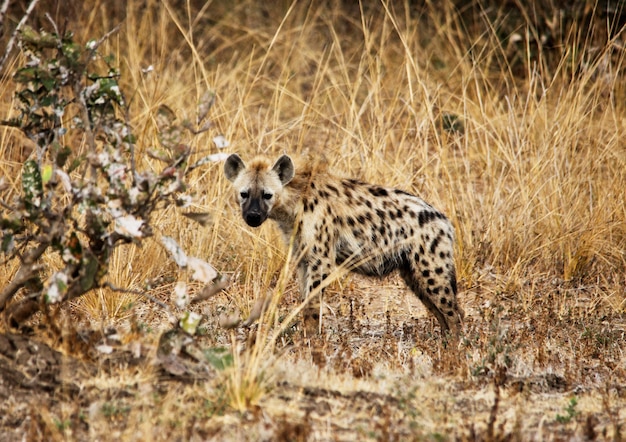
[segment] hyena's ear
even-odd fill
[[[293,179],[295,171],[295,167],[291,158],[286,155],[282,155],[276,162],[272,168],[272,170],[276,172],[282,184],[285,185]]]
[[[226,177],[229,181],[233,182],[245,168],[245,165],[242,159],[236,154],[231,154],[226,160],[224,168],[224,172]]]

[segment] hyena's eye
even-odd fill
[[[264,200],[268,200],[272,198],[273,195],[271,193],[263,192],[262,197]]]
[[[240,192],[240,197],[243,199],[247,199],[249,197],[249,193],[247,191],[244,191]]]

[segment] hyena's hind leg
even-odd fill
[[[443,334],[449,333],[454,339],[458,339],[461,332],[463,312],[459,309],[456,298],[457,289],[454,268],[448,269],[435,266],[425,259],[416,255],[412,257],[408,257],[400,270],[401,275],[409,287],[413,291],[426,307],[437,319],[441,327]]]

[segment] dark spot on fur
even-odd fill
[[[452,270],[449,277],[450,279],[450,284],[452,291],[452,293],[456,295],[457,291],[457,287],[456,274],[454,270]]]
[[[355,180],[343,180],[342,183],[347,189],[354,189],[356,184]],[[348,192],[345,193],[348,194]],[[345,189],[344,190],[345,192]]]
[[[421,211],[418,216],[418,220],[420,227],[421,227],[430,222],[434,219],[434,214],[433,212],[425,211]]]
[[[424,270],[423,272],[422,270],[422,275],[424,278],[428,278],[430,275],[430,271],[428,270]]]
[[[440,237],[436,237],[431,244],[430,251],[430,252],[434,254],[439,243],[440,239]]]
[[[370,187],[368,190],[373,196],[380,197],[388,196],[388,194],[387,190],[381,187]]]
[[[348,216],[346,220],[347,224],[352,227],[355,226],[355,221],[352,217]]]
[[[415,196],[405,191],[399,189],[395,189],[394,192],[396,194],[401,195],[412,196],[412,197]]]
[[[429,278],[427,281],[427,284],[430,286],[434,286],[435,284],[435,280],[433,278]]]
[[[435,268],[435,273],[438,274],[442,274],[443,272],[443,268],[439,267]]]

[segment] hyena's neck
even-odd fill
[[[274,220],[277,224],[286,242],[289,242],[294,230],[297,216],[296,214],[290,211],[281,209],[277,209],[272,211],[270,215],[270,219]]]
[[[284,240],[286,244],[289,244],[302,211],[302,197],[304,189],[298,188],[293,188],[289,184],[284,190],[280,200],[272,210],[269,216],[269,218],[275,221],[281,231]]]
[[[296,169],[298,171],[294,177],[284,188],[279,200],[270,213],[269,218],[275,221],[280,229],[284,240],[288,245],[303,211],[303,200],[309,197],[317,192],[313,184],[314,179],[319,179],[321,175],[325,175],[326,162],[319,159],[311,159]]]

